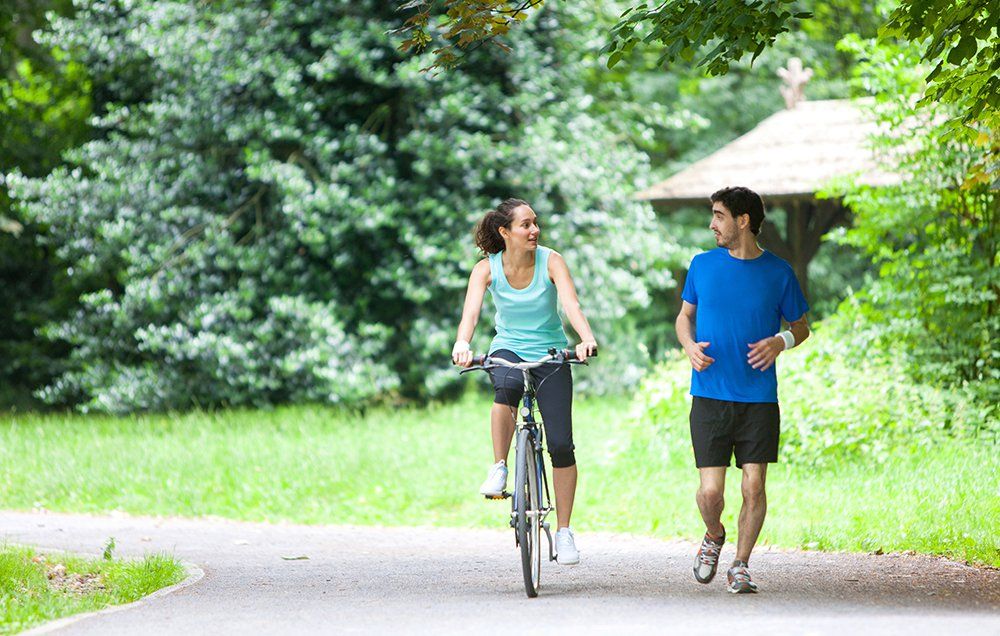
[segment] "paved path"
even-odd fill
[[[695,545],[621,535],[581,533],[578,537],[583,563],[573,568],[543,563],[541,596],[531,601],[524,596],[512,532],[255,524],[226,521],[0,512],[0,540],[96,554],[112,535],[119,554],[137,556],[164,551],[200,567],[205,576],[192,585],[117,612],[88,617],[56,630],[56,634],[384,634],[668,634],[731,635],[968,634],[1000,636],[1000,572],[920,556],[839,554],[760,550],[752,559],[752,571],[762,590],[758,595],[731,595],[724,591],[723,575],[707,586],[695,583],[689,570]],[[723,559],[732,559],[732,546],[725,547]],[[308,560],[284,560],[296,556],[309,556]]]

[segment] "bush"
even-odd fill
[[[960,386],[942,387],[910,381],[900,360],[872,346],[878,336],[865,327],[859,301],[852,297],[845,301],[834,316],[814,326],[814,333],[804,344],[778,358],[778,379],[782,418],[781,462],[822,465],[848,459],[883,462],[894,452],[903,452],[936,443],[947,437],[978,438],[989,444],[1000,444],[1000,407],[985,385],[972,383]],[[675,352],[644,380],[638,396],[638,416],[662,429],[665,436],[679,443],[690,443],[687,422],[691,368],[684,352]]]
[[[44,333],[73,347],[65,370],[41,394],[50,402],[106,411],[275,403],[299,400],[358,403],[393,395],[420,397],[441,393],[458,381],[447,362],[469,271],[477,260],[470,231],[481,212],[509,195],[531,200],[547,229],[544,242],[565,254],[600,342],[641,361],[641,350],[624,350],[629,322],[616,326],[629,307],[645,304],[649,288],[673,283],[656,264],[670,254],[672,240],[657,233],[652,210],[628,197],[649,172],[643,155],[617,143],[603,122],[584,114],[584,95],[574,82],[572,46],[556,11],[540,13],[513,56],[488,48],[475,51],[460,70],[434,76],[419,72],[428,60],[402,57],[389,33],[399,19],[391,3],[282,1],[265,4],[107,1],[82,3],[73,19],[56,19],[52,38],[74,49],[93,76],[95,139],[65,155],[68,164],[43,179],[11,178],[12,192],[27,219],[49,228],[44,239],[66,265],[67,285],[79,301],[70,319],[49,326]]]
[[[959,394],[968,389],[982,394],[993,404],[1000,396],[1000,273],[1000,200],[995,185],[995,156],[1000,132],[980,125],[957,134],[950,121],[959,112],[947,103],[916,104],[926,91],[918,46],[867,42],[849,36],[842,45],[864,61],[858,65],[858,85],[874,97],[866,108],[878,127],[871,143],[885,173],[899,176],[895,184],[877,187],[845,182],[830,185],[829,194],[843,197],[854,213],[853,227],[836,240],[862,249],[879,269],[879,278],[860,295],[863,324],[875,336],[874,347],[887,351],[916,383],[954,386]]]

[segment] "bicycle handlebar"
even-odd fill
[[[556,363],[569,363],[586,364],[586,362],[578,362],[575,349],[564,349],[560,350],[550,349],[550,353],[548,357],[535,361],[526,361],[519,363],[513,363],[502,358],[491,358],[485,354],[473,357],[472,364],[469,368],[464,369],[459,373],[464,373],[469,371],[483,369],[488,362],[493,362],[498,366],[503,366],[513,368],[534,368],[543,364]],[[593,352],[589,357],[596,357],[598,353],[596,346]]]

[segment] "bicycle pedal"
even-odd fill
[[[511,497],[511,494],[505,491],[499,495],[484,495],[484,499],[495,500],[502,500]]]

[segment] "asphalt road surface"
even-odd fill
[[[1000,636],[1000,569],[975,568],[941,559],[921,556],[805,552],[758,549],[751,558],[751,572],[761,591],[753,596],[726,593],[724,571],[709,585],[695,583],[691,571],[696,544],[623,535],[578,533],[581,565],[566,567],[544,562],[540,597],[526,599],[512,531],[256,524],[214,519],[185,519],[0,512],[0,540],[98,555],[110,536],[115,538],[118,556],[135,556],[164,551],[194,566],[189,584],[118,610],[47,624],[34,632],[64,634],[383,634],[666,634],[727,635],[974,634],[978,636]],[[723,563],[733,559],[733,545],[724,547]]]

